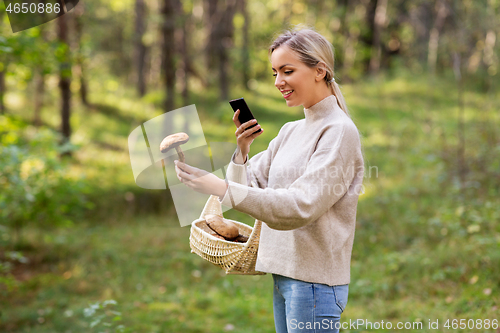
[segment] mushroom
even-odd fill
[[[161,153],[165,153],[170,150],[170,149],[175,148],[179,157],[179,160],[184,163],[185,159],[184,154],[179,146],[185,143],[189,140],[189,136],[185,133],[184,132],[180,132],[168,136],[163,139],[160,145],[160,149]]]
[[[213,231],[222,236],[227,240],[231,240],[239,236],[239,230],[237,226],[233,222],[229,221],[218,215],[205,215],[205,220],[207,224]]]

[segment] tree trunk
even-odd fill
[[[229,95],[228,88],[227,68],[228,62],[228,55],[225,49],[224,40],[221,40],[220,44],[217,47],[218,64],[219,78],[219,82],[220,100],[227,100]]]
[[[427,43],[428,45],[429,32],[431,28],[433,23],[432,21],[433,11],[431,2],[421,2],[418,6],[413,7],[413,9],[410,9],[410,24],[414,27],[415,33],[415,40],[413,44],[415,49],[415,51],[418,55],[418,62],[422,64],[426,62],[428,58],[428,52]]]
[[[163,76],[162,70],[163,44],[163,26],[162,22],[155,22],[151,22],[152,30],[159,31],[159,35],[161,40],[157,43],[152,43],[146,55],[147,57],[147,79],[146,81],[154,87],[159,87]],[[159,2],[153,2],[150,7],[151,11],[156,13],[161,11],[163,4]]]
[[[346,39],[346,44],[344,50],[342,70],[343,74],[342,76],[345,81],[349,81],[352,79],[349,74],[350,74],[351,69],[354,65],[356,56],[356,49],[355,47],[358,42],[359,34],[359,30],[354,29],[350,29],[350,23],[349,19],[354,6],[351,1],[345,0],[345,8],[343,20],[343,26],[344,32]]]
[[[428,47],[428,63],[429,71],[434,75],[435,71],[437,60],[437,54],[439,42],[439,36],[444,24],[446,18],[449,12],[445,3],[444,0],[438,0],[436,7],[436,18],[434,22],[433,26],[430,32]]]
[[[88,100],[88,95],[87,82],[85,76],[85,72],[83,66],[83,60],[82,63],[80,67],[80,97],[82,104],[86,105],[84,106],[89,106],[90,104]]]
[[[387,17],[386,19],[387,6],[388,0],[377,0],[374,18],[373,27],[373,36],[372,41],[371,54],[369,66],[369,71],[372,75],[378,73],[380,68],[381,54],[381,34],[385,26]]]
[[[221,39],[218,35],[219,30],[218,27],[219,22],[218,15],[218,0],[206,0],[207,7],[205,11],[205,18],[208,34],[207,43],[205,47],[205,52],[207,68],[211,69],[215,68],[216,60],[217,58],[216,53],[217,45]],[[211,84],[210,79],[208,84]],[[211,78],[211,75],[207,76]]]
[[[162,27],[163,40],[162,53],[163,57],[162,66],[162,70],[164,77],[166,93],[164,104],[164,108],[165,112],[173,110],[175,102],[174,100],[175,88],[175,68],[176,68],[174,60],[175,48],[175,20],[176,16],[175,13],[176,3],[175,5],[176,0],[164,0],[162,10],[161,10],[163,18]]]
[[[348,30],[347,22],[349,5],[350,1],[346,0],[339,0],[338,3],[339,7],[343,8],[342,9],[341,20],[341,31],[345,34]]]
[[[227,0],[225,9],[220,11],[218,17],[218,30],[221,29],[219,34],[221,38],[217,43],[217,58],[219,70],[219,76],[220,98],[222,100],[227,100],[229,95],[229,82],[227,72],[229,65],[229,57],[227,49],[232,47],[234,30],[233,19],[236,10],[237,0]]]
[[[43,105],[43,100],[45,89],[45,75],[42,68],[35,71],[35,89],[34,104],[35,102],[34,111],[34,124],[37,128],[42,125],[41,112]]]
[[[85,76],[86,72],[85,67],[85,58],[82,49],[81,43],[83,32],[83,22],[82,17],[84,13],[84,3],[79,3],[81,4],[74,9],[74,23],[76,40],[75,43],[76,43],[75,47],[78,51],[76,58],[79,73],[80,83],[80,98],[83,105],[89,106],[88,95],[87,81]]]
[[[135,61],[137,84],[137,88],[138,92],[141,97],[145,95],[146,90],[145,77],[144,73],[145,61],[146,53],[147,49],[142,40],[146,29],[145,28],[146,4],[143,0],[136,0],[135,7],[136,18],[135,23],[135,33],[134,37],[135,41]]]
[[[70,118],[71,104],[70,106],[71,93],[70,89],[71,77],[71,71],[70,56],[68,38],[68,23],[67,21],[70,15],[62,15],[57,20],[59,42],[63,45],[65,52],[61,63],[60,64],[60,75],[59,86],[61,93],[61,130],[63,137],[63,143],[68,142],[71,135]],[[71,155],[67,152],[62,155]]]
[[[2,57],[0,57],[0,114],[5,114],[6,110],[4,102],[4,97],[6,89],[5,78],[5,74],[7,66],[6,60]],[[0,22],[3,22],[3,16],[5,12],[6,11],[0,11]],[[3,32],[1,28],[0,29],[0,33],[2,33]]]
[[[182,13],[184,21],[182,25],[182,44],[181,50],[183,62],[183,79],[182,90],[183,104],[188,106],[189,102],[189,80],[191,63],[190,54],[189,41],[190,41],[189,37],[192,36],[193,27],[191,15],[188,13]]]
[[[5,75],[6,63],[3,63],[1,64],[2,68],[0,68],[0,114],[5,114],[6,112],[6,110],[4,102],[4,97],[6,89],[5,80]]]
[[[213,76],[219,78],[218,82],[221,100],[227,100],[229,93],[229,85],[227,71],[229,58],[227,48],[232,47],[233,25],[233,19],[237,6],[237,0],[227,0],[223,1],[215,0],[207,0],[207,13],[206,17],[208,30],[209,31],[208,42],[206,46],[207,68],[218,68],[218,74]],[[208,83],[211,84],[210,80]]]
[[[245,90],[249,90],[250,70],[251,66],[249,56],[250,51],[249,50],[250,46],[249,45],[249,34],[250,16],[247,10],[247,0],[241,0],[240,8],[242,15],[244,19],[244,24],[242,30],[243,39],[242,52],[243,81]]]
[[[363,31],[360,35],[360,40],[364,43],[366,48],[372,51],[373,45],[373,41],[375,29],[375,17],[377,4],[377,0],[367,0],[359,3],[360,6],[365,6],[366,11],[365,12],[365,19],[366,29],[359,29]],[[371,55],[363,59],[364,71],[369,74],[370,68]]]

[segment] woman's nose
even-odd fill
[[[278,89],[279,87],[284,85],[284,81],[279,75],[279,73],[276,77],[275,81],[275,85]]]

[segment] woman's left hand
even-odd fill
[[[205,194],[216,195],[223,199],[227,189],[227,187],[225,180],[221,179],[213,174],[201,169],[196,168],[181,162],[175,159],[175,168],[177,175],[178,179],[184,184],[194,190],[201,193]]]

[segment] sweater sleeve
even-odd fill
[[[267,149],[255,155],[243,164],[237,164],[233,162],[236,155],[236,150],[233,154],[226,173],[226,180],[243,185],[251,186],[252,182],[256,184],[258,188],[266,188],[268,183],[269,171],[273,157],[276,152],[287,124],[285,124],[275,138],[271,140]],[[230,190],[228,190],[222,200],[218,200],[222,203],[227,202],[225,203],[231,202],[231,208],[236,202],[239,203],[239,201],[235,201]]]
[[[349,126],[344,126],[341,131],[324,139],[311,156],[304,173],[287,188],[253,188],[228,180],[228,190],[234,199],[234,206],[226,196],[222,199],[222,204],[236,209],[264,222],[271,228],[279,230],[292,230],[306,225],[316,220],[346,194],[355,176],[354,166],[360,146],[357,129]]]
[[[248,161],[243,164],[237,164],[233,162],[237,151],[233,155],[227,169],[226,177],[227,179],[237,183],[250,186],[252,181],[255,181],[259,188],[263,188],[267,187],[270,163],[271,164],[273,152],[271,147],[273,142],[272,141],[269,148],[255,155]]]

